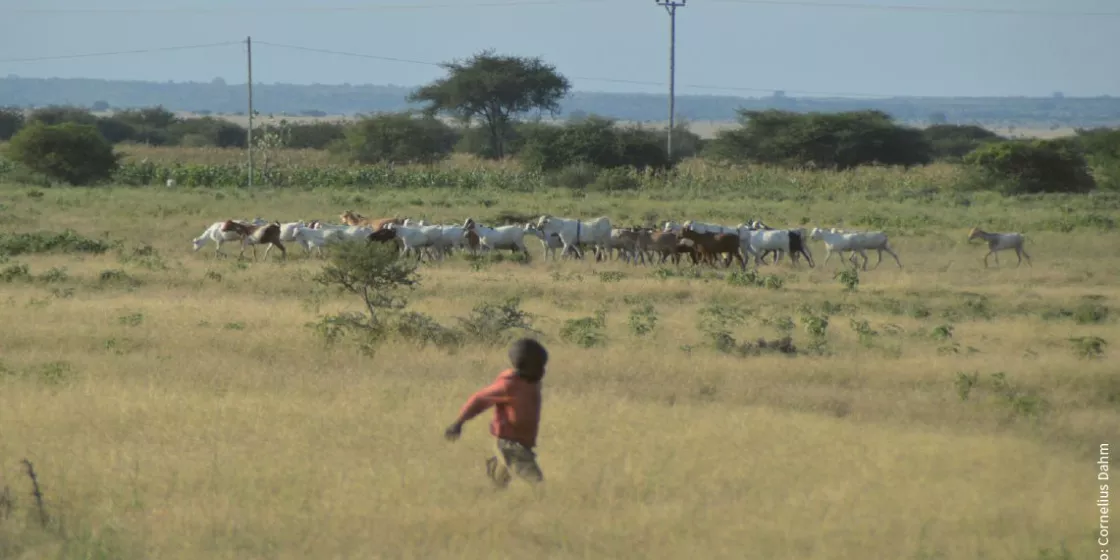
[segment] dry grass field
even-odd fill
[[[534,239],[532,263],[470,263],[461,258],[420,266],[421,284],[410,295],[409,308],[453,327],[479,305],[517,297],[551,351],[539,451],[546,482],[538,494],[522,483],[496,494],[484,476],[489,412],[467,424],[461,441],[448,444],[441,435],[470,392],[487,383],[505,366],[505,349],[472,342],[451,351],[394,339],[367,356],[348,343],[329,347],[307,326],[326,314],[361,308],[357,299],[320,288],[308,279],[325,265],[292,246],[288,262],[215,259],[212,245],[192,254],[189,243],[211,222],[229,217],[334,220],[347,206],[367,215],[420,214],[439,222],[566,204],[580,215],[628,213],[708,219],[702,208],[727,210],[727,201],[703,200],[685,205],[638,195],[574,197],[562,192],[491,196],[452,191],[270,192],[145,189],[44,189],[0,185],[0,233],[41,233],[3,241],[10,255],[0,270],[0,558],[250,559],[255,558],[787,558],[1024,559],[1096,557],[1097,446],[1120,434],[1120,386],[1113,347],[1120,341],[1120,232],[1029,232],[1034,266],[982,268],[983,247],[965,242],[966,227],[980,216],[1062,217],[1059,203],[979,201],[967,207],[915,202],[872,202],[852,194],[810,202],[752,202],[750,212],[777,226],[807,214],[827,227],[838,217],[871,210],[891,215],[929,214],[932,233],[892,237],[905,268],[886,261],[846,291],[817,241],[811,244],[818,267],[762,266],[771,286],[739,286],[715,271],[690,274],[612,263],[543,261]],[[791,335],[798,354],[741,355],[717,351],[699,323],[720,315],[737,342]],[[119,243],[102,254],[76,252],[65,241],[50,251],[31,243],[67,229]],[[603,312],[605,346],[586,348],[561,336],[567,321]],[[35,465],[48,521],[41,525],[23,459]],[[821,317],[829,320],[823,337],[808,332]],[[1075,337],[1100,337],[1106,344],[1073,343]]]

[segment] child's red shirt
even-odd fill
[[[496,437],[515,441],[531,448],[535,446],[538,432],[542,400],[540,382],[530,383],[518,376],[513,369],[507,369],[499,374],[492,384],[480,390],[470,397],[461,410],[458,422],[463,423],[483,412],[492,405],[495,409],[493,419],[490,425],[490,433]]]

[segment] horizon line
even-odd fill
[[[793,93],[786,93],[782,96],[787,99],[868,101],[900,99],[1000,99],[1009,98],[1032,99],[1092,99],[1113,98],[1112,94],[1105,93],[1093,95],[1063,95],[1059,97],[1048,95],[1013,94],[993,95],[958,94],[954,95],[892,95],[888,94],[844,95],[808,95]],[[159,85],[220,85],[209,81],[187,80],[182,81],[170,80],[163,81],[147,79],[125,79],[90,77],[68,77],[54,76],[48,77],[22,76],[12,73],[0,77],[0,81],[7,80],[70,80],[75,81],[82,80],[125,83],[137,83]],[[407,90],[416,89],[424,85],[381,84],[373,83],[274,82],[270,83],[253,81],[253,86],[261,87],[293,86],[297,87],[360,88],[385,88]],[[675,97],[717,97],[762,100],[779,98],[775,94],[753,96],[729,92],[725,93],[677,93]],[[627,91],[581,90],[572,89],[567,94],[633,95],[667,97],[668,93],[631,90]],[[222,81],[221,87],[246,87],[248,82],[231,82],[219,77]],[[786,90],[776,89],[775,92]]]

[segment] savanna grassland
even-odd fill
[[[1082,558],[1096,555],[1096,451],[1120,432],[1120,380],[1113,354],[1120,337],[1120,234],[1114,228],[1120,197],[1103,195],[1002,198],[994,194],[842,189],[827,194],[806,180],[804,189],[691,192],[665,187],[618,194],[435,189],[330,189],[46,188],[0,185],[0,314],[0,558],[922,558]],[[470,422],[456,444],[441,437],[466,397],[505,367],[505,349],[468,336],[454,349],[396,337],[366,353],[346,341],[330,346],[310,326],[326,315],[362,309],[359,300],[310,281],[326,262],[290,245],[288,261],[216,257],[212,244],[193,254],[190,241],[214,221],[235,218],[336,220],[348,208],[369,216],[401,214],[441,222],[498,222],[502,215],[610,216],[625,224],[688,218],[734,224],[757,217],[772,225],[884,227],[904,264],[837,276],[841,266],[810,241],[818,267],[762,266],[755,275],[609,263],[544,261],[534,238],[532,263],[451,260],[422,266],[407,307],[453,329],[490,312],[523,310],[552,352],[538,454],[547,482],[538,494],[522,483],[495,494],[484,476],[489,413]],[[1001,254],[1002,268],[983,269],[984,246],[964,239],[973,224],[996,231],[1025,230],[1034,267],[1014,268],[1014,254]],[[923,185],[908,171],[859,170],[817,182],[881,184],[873,174],[897,173],[890,183]],[[23,459],[34,464],[48,518],[42,524]],[[757,350],[751,342],[791,336],[794,353]]]

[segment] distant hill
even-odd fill
[[[1120,126],[1120,99],[1107,96],[1088,98],[1051,97],[953,98],[921,97],[866,99],[787,97],[778,92],[771,96],[753,98],[710,95],[677,95],[677,117],[691,121],[732,121],[738,109],[783,109],[801,112],[881,109],[902,122],[927,124],[937,122],[980,124],[991,127],[1022,127],[1052,129],[1079,127]],[[49,78],[0,77],[0,106],[34,107],[61,104],[91,107],[131,108],[161,105],[170,110],[203,114],[244,114],[248,98],[244,84],[227,84],[220,79],[212,82],[156,82]],[[416,107],[405,100],[412,88],[399,86],[345,85],[254,84],[254,108],[262,114],[320,116],[403,110]],[[573,92],[561,103],[564,115],[591,113],[637,122],[664,121],[667,113],[666,94]]]

